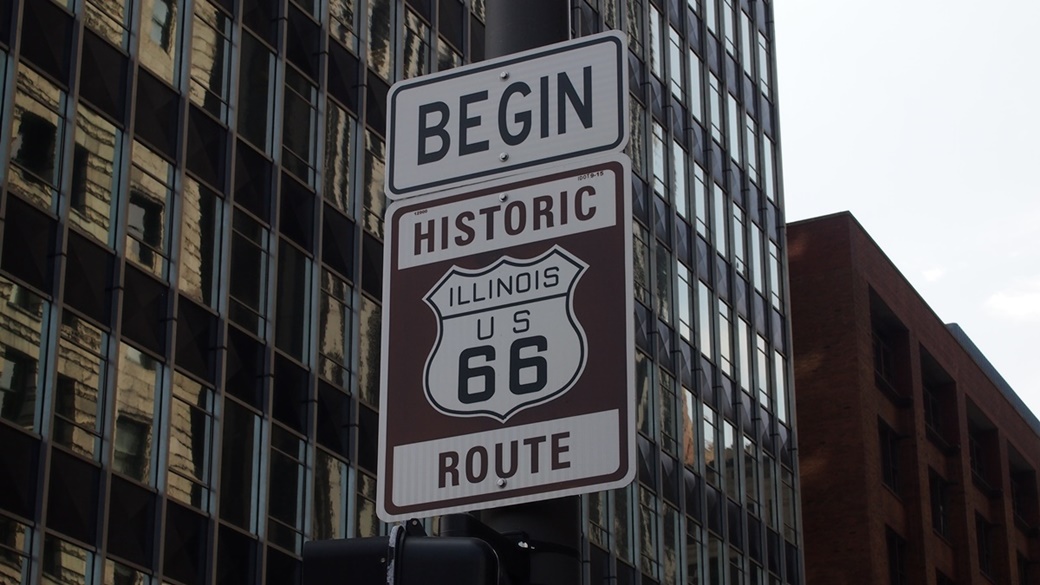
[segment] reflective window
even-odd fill
[[[678,141],[673,140],[671,143],[672,181],[672,192],[674,196],[674,202],[677,214],[688,221],[690,220],[690,213],[689,194],[686,187],[687,159],[686,152]]]
[[[259,492],[260,418],[252,411],[232,399],[224,397],[223,432],[221,452],[220,503],[220,518],[254,534],[257,530],[257,516]]]
[[[347,538],[347,520],[349,485],[349,466],[326,451],[319,448],[315,451],[314,495],[312,540]]]
[[[683,81],[683,74],[684,70],[682,62],[683,48],[683,42],[679,32],[675,28],[669,27],[669,77],[672,93],[681,103],[685,100],[685,95]]]
[[[651,302],[650,293],[650,256],[647,230],[639,223],[633,220],[633,264],[634,294],[636,299],[645,305],[649,306]]]
[[[392,50],[393,46],[392,29],[394,2],[390,0],[368,0],[368,60],[369,66],[385,80],[390,81],[393,69],[393,61]]]
[[[645,140],[645,128],[646,110],[639,103],[636,99],[630,99],[630,140],[627,149],[627,153],[632,161],[632,172],[639,176],[645,176],[645,153],[646,149]]]
[[[693,163],[694,174],[693,193],[694,206],[696,215],[696,223],[697,233],[710,241],[708,193],[706,182],[706,174],[704,169],[697,163]]]
[[[653,299],[654,309],[659,319],[666,324],[672,324],[672,268],[675,263],[672,259],[669,250],[659,243],[655,248],[655,289]]]
[[[356,537],[365,537],[380,536],[383,526],[376,513],[376,503],[377,483],[375,478],[363,472],[358,472],[356,514]]]
[[[769,381],[770,373],[768,361],[769,357],[769,350],[766,339],[762,335],[756,334],[755,385],[756,383],[757,394],[760,405],[768,410],[772,410],[769,397]]]
[[[666,149],[667,139],[665,132],[664,127],[656,122],[652,122],[652,151],[653,187],[655,194],[666,201],[670,200],[668,188],[670,184],[666,162],[670,154]]]
[[[717,21],[716,4],[718,0],[703,0],[704,12],[704,20],[708,30],[713,33],[717,33]]]
[[[191,82],[189,97],[191,101],[211,114],[220,121],[227,122],[230,81],[231,32],[233,24],[233,20],[207,0],[196,0],[191,47]]]
[[[762,163],[763,187],[767,198],[771,201],[776,201],[775,184],[773,143],[768,136],[762,136]]]
[[[303,252],[283,239],[279,239],[279,253],[278,257],[275,335],[275,343],[278,348],[302,362],[306,362],[309,353],[310,293],[310,286],[312,262]]]
[[[745,113],[746,147],[748,168],[747,169],[751,180],[757,184],[759,180],[757,148],[757,124],[750,115]]]
[[[740,131],[740,115],[738,102],[734,96],[728,92],[726,93],[727,105],[727,136],[729,141],[728,146],[730,157],[739,164],[743,163],[740,145],[740,138],[742,133]]]
[[[776,480],[777,475],[776,470],[776,460],[767,454],[764,454],[762,468],[763,509],[763,515],[766,521],[766,525],[773,530],[777,530],[779,521],[778,512],[778,502],[776,498],[776,491],[777,487]]]
[[[240,50],[241,58],[237,124],[240,135],[267,154],[271,154],[271,135],[274,92],[274,56],[264,44],[250,33],[243,31]]]
[[[130,175],[130,187],[127,222],[127,257],[161,278],[166,278],[169,270],[170,229],[170,211],[173,194],[174,166],[142,144],[135,140]]]
[[[31,551],[32,529],[28,526],[5,516],[0,516],[0,583],[16,584],[29,582],[29,576],[30,562],[29,555]]]
[[[709,94],[708,98],[712,137],[721,144],[723,142],[722,95],[720,81],[714,74],[709,71],[708,75],[709,79]]]
[[[282,166],[310,186],[314,187],[317,141],[317,88],[291,66],[285,66],[285,86],[282,133]]]
[[[372,130],[366,130],[365,135],[364,180],[364,213],[363,224],[366,229],[381,238],[383,233],[383,217],[385,209],[384,179],[385,173],[385,144]]]
[[[47,534],[44,538],[41,563],[42,569],[41,584],[46,585],[58,585],[91,583],[95,557],[93,552],[65,541],[52,534]]]
[[[751,241],[750,239],[751,253],[751,265],[752,279],[755,289],[761,293],[765,294],[765,265],[763,261],[763,235],[761,229],[753,221],[750,225]]]
[[[609,549],[609,492],[594,492],[586,495],[589,524],[588,529],[588,535],[590,542],[597,545],[602,548]]]
[[[638,350],[635,357],[636,413],[636,429],[646,436],[653,436],[655,424],[655,413],[653,408],[654,394],[654,389],[651,385],[651,381],[653,364],[649,357]]]
[[[651,3],[649,10],[650,37],[649,41],[650,49],[650,65],[652,73],[659,78],[663,79],[665,75],[664,48],[665,40],[662,35],[662,16],[659,10]]]
[[[405,37],[403,45],[403,78],[410,78],[425,74],[430,72],[431,45],[431,33],[429,25],[417,14],[412,9],[407,9],[405,19]]]
[[[768,41],[762,32],[758,32],[758,69],[759,83],[763,94],[769,97],[771,92],[770,87],[770,77],[769,73],[770,63],[769,46]]]
[[[64,311],[59,332],[57,371],[57,379],[55,385],[53,441],[88,459],[99,460],[103,427],[102,410],[105,384],[107,336],[104,332],[69,311]]]
[[[162,378],[163,365],[152,357],[123,342],[120,347],[115,409],[114,451],[112,459],[112,466],[114,470],[143,483],[154,484],[153,462],[154,428],[156,424],[158,404],[156,397]]]
[[[203,304],[217,308],[221,266],[221,234],[223,226],[224,202],[217,194],[189,177],[185,177],[181,201],[182,209],[179,277],[178,286],[181,293]]]
[[[718,339],[720,361],[719,365],[722,372],[732,377],[734,369],[733,361],[731,336],[732,324],[731,310],[728,304],[720,299],[718,299],[719,330]]]
[[[753,79],[754,75],[752,56],[752,49],[754,42],[752,34],[752,30],[750,16],[741,9],[740,14],[741,59],[744,71],[747,76]]]
[[[615,490],[612,495],[615,543],[615,553],[619,559],[632,563],[633,559],[632,494],[634,483],[625,488]]]
[[[732,221],[733,255],[733,265],[739,275],[748,279],[748,270],[746,254],[746,249],[744,237],[745,227],[745,215],[735,202],[731,205],[733,210]]]
[[[736,45],[736,35],[734,21],[734,9],[732,0],[722,0],[722,12],[723,32],[725,47],[727,52],[734,56],[737,54]]]
[[[740,493],[739,477],[740,469],[738,465],[738,454],[736,440],[736,431],[734,426],[730,421],[723,419],[723,452],[725,476],[725,487],[727,495],[733,499],[739,501]]]
[[[703,449],[702,450],[705,467],[704,471],[706,480],[711,484],[717,486],[719,485],[719,471],[717,459],[718,433],[716,414],[714,410],[706,404],[703,404],[702,410]]]
[[[442,37],[438,37],[437,71],[442,71],[461,66],[463,63],[463,58],[461,54],[452,48],[450,44]]]
[[[214,390],[191,379],[179,372],[174,372],[170,419],[168,491],[171,497],[206,512],[210,509],[210,495],[213,424]]]
[[[103,585],[145,585],[151,582],[148,575],[131,567],[121,564],[110,559],[106,559],[104,568]]]
[[[681,395],[682,401],[682,433],[683,447],[682,460],[685,465],[691,468],[695,468],[698,443],[697,428],[697,421],[699,417],[697,413],[697,403],[693,393],[690,389],[683,387]]]
[[[683,263],[676,263],[677,281],[676,302],[678,309],[679,320],[678,331],[682,338],[692,342],[693,338],[692,334],[693,328],[692,322],[693,316],[692,300],[694,295],[690,271]]]
[[[129,12],[126,0],[87,0],[84,4],[84,21],[87,27],[93,30],[113,44],[124,49],[128,49],[129,33],[128,20]]]
[[[70,195],[70,221],[106,245],[114,244],[113,205],[119,187],[118,180],[122,135],[116,126],[81,104],[77,111],[72,185]]]
[[[781,275],[780,276],[781,265],[780,254],[778,246],[773,242],[770,239],[768,244],[769,252],[769,269],[771,296],[773,308],[783,311],[782,302]]]
[[[269,504],[268,541],[296,554],[302,554],[304,514],[306,498],[304,493],[306,442],[294,434],[284,429],[280,425],[272,424],[271,433]]]
[[[642,59],[643,57],[643,4],[642,0],[626,0],[627,4],[626,17],[626,30],[628,37],[630,50],[637,56]]]
[[[361,296],[359,351],[359,397],[362,402],[378,408],[379,400],[380,351],[381,343],[381,309],[378,303],[371,300],[366,296]]]
[[[14,103],[10,151],[11,159],[8,176],[8,189],[45,209],[52,209],[57,195],[62,165],[62,146],[65,129],[66,94],[55,85],[23,64],[18,70]]]
[[[332,36],[354,51],[358,51],[358,40],[356,35],[357,27],[357,21],[356,0],[329,0],[330,30]]]
[[[747,321],[740,317],[737,318],[737,344],[736,353],[738,362],[739,382],[741,388],[745,393],[749,393],[751,389],[751,364],[753,357],[753,351],[750,345],[751,341],[751,331],[750,326]]]
[[[233,227],[231,244],[230,295],[229,318],[260,337],[264,337],[267,296],[266,286],[267,278],[269,232],[264,226],[241,210],[235,209],[233,216]]]
[[[138,56],[140,63],[171,85],[177,86],[180,53],[178,49],[181,33],[179,23],[181,8],[179,0],[142,0],[141,43]]]
[[[0,357],[0,418],[31,431],[38,431],[36,420],[39,380],[41,368],[41,348],[44,344],[43,320],[48,313],[48,303],[24,287],[0,276]]]
[[[319,375],[331,383],[344,388],[351,388],[350,373],[352,358],[353,313],[351,304],[353,292],[348,283],[327,270],[323,270],[319,311]]]
[[[353,146],[357,123],[356,119],[330,99],[327,106],[323,173],[324,177],[323,193],[325,200],[348,216],[353,216],[352,195],[351,191],[352,181],[351,175],[356,165],[352,159]]]
[[[710,288],[698,279],[697,284],[697,306],[698,328],[698,343],[701,353],[710,360],[714,360],[714,352],[712,318],[714,312],[712,309],[712,296]]]
[[[726,228],[729,223],[725,193],[721,186],[718,183],[712,182],[712,202],[714,214],[713,221],[713,243],[718,254],[723,257],[728,259],[729,250],[727,240],[727,230]]]
[[[658,530],[657,500],[653,492],[644,486],[639,485],[639,528],[641,560],[641,568],[642,572],[656,579],[659,573]]]
[[[786,386],[787,372],[786,359],[777,350],[774,354],[774,393],[776,404],[776,412],[780,421],[784,423],[788,423],[788,410]]]
[[[675,378],[663,369],[659,369],[658,374],[660,433],[660,443],[663,451],[672,455],[677,455],[678,439],[677,435],[678,423],[678,416],[675,392]]]
[[[690,97],[689,106],[690,112],[696,121],[703,121],[702,73],[702,64],[700,58],[692,49],[688,51],[688,57]]]

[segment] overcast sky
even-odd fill
[[[866,3],[837,0],[774,0],[781,133],[787,220],[791,221],[849,210],[944,322],[959,324],[1034,413],[1040,416],[1040,207],[1040,48],[1037,38],[1040,0],[876,0]]]

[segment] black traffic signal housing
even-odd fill
[[[403,526],[395,527],[390,536],[306,542],[303,551],[303,585],[500,585],[498,556],[489,544],[482,539],[471,537],[426,537],[417,521],[410,521],[407,529]]]

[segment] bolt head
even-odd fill
[[[508,160],[509,156],[508,154],[503,152],[504,153],[500,153],[499,156],[500,161],[504,161],[503,162]]]
[[[497,482],[498,487],[500,487],[501,488],[506,486],[506,480],[502,478],[499,478]]]
[[[507,80],[509,77],[509,73],[506,71],[501,71],[499,77],[503,80]]]

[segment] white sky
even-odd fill
[[[1040,40],[1040,0],[876,0],[867,3],[844,0],[774,0],[781,133],[787,220],[792,221],[847,210],[852,213],[942,320],[959,324],[1034,413],[1040,416],[1040,263]]]

